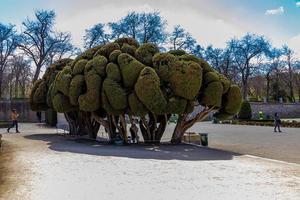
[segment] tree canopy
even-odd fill
[[[61,60],[49,67],[42,79],[37,81],[32,90],[30,101],[32,110],[45,110],[51,108],[59,112],[64,113],[69,121],[80,121],[85,123],[83,128],[78,124],[71,125],[74,129],[74,134],[80,134],[82,129],[87,129],[90,137],[94,138],[100,124],[105,127],[112,141],[119,134],[126,142],[127,138],[126,118],[133,124],[135,123],[133,119],[137,119],[143,134],[144,141],[152,143],[159,142],[165,130],[168,118],[173,114],[180,115],[172,138],[172,142],[180,142],[183,133],[196,122],[203,119],[212,111],[216,111],[216,117],[225,118],[235,115],[238,111],[241,103],[241,93],[239,87],[233,84],[224,76],[216,71],[204,60],[182,50],[174,50],[162,53],[154,43],[147,43],[139,44],[134,38],[119,38],[113,42],[88,49],[72,61],[67,59]],[[201,111],[195,113],[194,117],[188,116],[197,104],[201,107]]]

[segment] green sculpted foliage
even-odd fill
[[[153,66],[152,61],[153,56],[158,53],[159,53],[159,50],[157,46],[153,44],[149,43],[144,43],[146,44],[142,44],[135,52],[135,55],[136,59],[145,65],[148,66],[152,67]]]
[[[135,91],[139,99],[145,106],[148,110],[156,114],[163,114],[165,111],[167,106],[167,102],[160,88],[160,80],[156,73],[152,68],[148,67],[145,67],[141,72],[139,78],[136,83],[135,86]]]
[[[136,82],[139,76],[141,71],[145,68],[145,65],[144,65],[138,61],[133,57],[130,55],[126,53],[123,53],[119,55],[118,60],[118,64],[119,64],[123,80],[124,87],[128,88],[132,88]]]
[[[136,47],[135,46],[124,43],[121,48],[122,53],[127,53],[133,56],[135,55]]]
[[[111,63],[109,63],[106,67],[106,71],[107,77],[114,81],[119,82],[121,81],[121,73],[119,68],[117,64]]]
[[[69,96],[70,102],[72,105],[76,106],[80,103],[78,103],[78,99],[81,94],[83,94],[84,90],[85,83],[85,79],[83,75],[76,75],[72,80],[70,84]]]
[[[94,56],[96,56],[101,55],[106,57],[109,58],[110,54],[115,50],[120,50],[120,45],[117,43],[109,43],[107,44],[106,44],[99,49]]]
[[[69,96],[69,89],[72,78],[70,67],[66,67],[60,72],[59,72],[56,78],[57,84],[56,82],[56,86],[57,90],[64,94],[65,96]]]
[[[177,49],[179,50],[173,50],[169,51],[169,53],[175,56],[181,56],[186,54],[187,53],[183,50]]]
[[[118,62],[118,56],[123,52],[120,50],[114,50],[109,56],[109,61],[117,64]]]
[[[94,70],[99,76],[104,77],[105,77],[106,74],[105,69],[108,62],[107,58],[103,56],[99,55],[98,55],[91,59],[85,66],[84,73],[87,74],[91,71]]]
[[[95,54],[103,45],[98,45],[100,46],[96,46],[85,51],[75,59],[71,66],[73,68],[74,66],[79,60],[84,59],[89,60],[93,58]]]
[[[158,53],[154,55],[152,60],[154,69],[156,70],[156,72],[162,81],[167,82],[171,81],[170,80],[171,73],[170,73],[172,66],[176,60],[177,60],[175,56],[169,53]]]
[[[69,112],[75,110],[76,108],[71,105],[69,101],[69,98],[66,96],[60,93],[57,93],[53,98],[52,100],[54,109],[58,112],[63,113]]]
[[[124,89],[116,82],[115,81],[108,78],[104,80],[103,85],[103,89],[110,104],[114,110],[122,110],[126,108],[127,106],[127,97]]]
[[[77,61],[75,65],[74,66],[72,73],[73,75],[82,74],[84,71],[85,67],[88,62],[86,59],[82,59],[78,61]]]
[[[208,85],[209,83],[219,81],[219,76],[217,72],[209,72],[205,73],[203,78],[204,80],[204,84]]]
[[[177,97],[173,97],[169,99],[168,104],[167,112],[170,114],[184,114],[186,111],[187,104],[187,100],[183,98]]]
[[[131,93],[128,97],[128,103],[131,111],[131,115],[132,114],[136,116],[145,116],[147,113],[148,112],[146,108],[145,107],[138,98],[135,93]]]
[[[222,101],[223,87],[221,82],[213,82],[209,84],[208,85],[204,90],[203,95],[200,101],[202,105],[211,106],[218,108],[220,108],[222,103]]]
[[[171,70],[170,81],[171,87],[175,95],[182,97],[188,100],[192,100],[196,98],[200,90],[202,83],[202,69],[198,64],[194,62],[176,61],[172,66]]]
[[[78,103],[79,101],[79,109],[83,111],[91,111],[89,112],[96,111],[100,106],[100,95],[102,79],[101,78],[98,74],[91,72],[88,73],[84,75],[86,84],[86,93],[79,96]]]
[[[199,60],[198,64],[202,67],[203,71],[204,74],[208,72],[214,72],[214,69],[204,60],[199,58]]]
[[[137,49],[139,46],[139,44],[135,39],[131,38],[120,38],[116,40],[115,43],[118,43],[120,47],[122,47],[124,43],[135,46]]]
[[[223,86],[223,94],[227,93],[229,91],[231,84],[231,83],[224,75],[220,74],[219,75],[219,79],[221,82]]]
[[[37,111],[41,111],[41,110],[45,111],[50,108],[51,108],[52,104],[51,99],[48,98],[48,93],[49,89],[56,78],[56,75],[67,65],[73,60],[69,59],[62,59],[53,63],[46,71],[42,78],[42,79],[37,80],[34,84],[30,95],[30,105],[32,110]]]
[[[231,85],[228,92],[225,96],[224,104],[224,108],[225,112],[230,114],[233,115],[237,113],[240,109],[241,104],[242,100],[242,96],[240,88],[236,85]]]

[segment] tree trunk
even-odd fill
[[[141,117],[140,121],[139,122],[140,129],[144,140],[144,143],[148,143],[151,139],[150,132],[147,121],[146,121],[145,117]]]
[[[191,119],[188,119],[189,115],[188,114],[184,114],[180,115],[177,121],[177,123],[172,136],[171,143],[176,144],[177,144],[181,143],[182,139],[183,136],[185,132],[197,122],[199,122],[206,118],[209,113],[214,109],[214,107],[210,108],[205,107],[204,109]]]
[[[156,131],[154,141],[156,143],[160,143],[161,141],[161,137],[162,139],[163,134],[165,131],[167,124],[168,120],[168,116],[166,115],[162,115],[164,116],[161,116],[159,120],[157,121],[159,121],[159,125]]]
[[[3,74],[0,70],[0,99],[2,97],[2,93],[3,93],[2,89],[3,75]]]
[[[166,115],[157,116],[152,113],[149,113],[149,121],[146,120],[145,117],[141,117],[141,119],[139,122],[140,128],[144,141],[145,144],[159,144],[164,133],[166,128],[168,119],[169,117]],[[159,123],[159,125],[157,128],[157,124]]]
[[[91,114],[86,112],[82,112],[82,117],[84,121],[86,129],[88,130],[88,135],[90,139],[96,139],[98,131],[99,131],[100,125],[97,121],[92,118]]]
[[[294,92],[293,91],[293,74],[292,69],[289,63],[289,89],[290,97],[290,101],[295,102]]]
[[[267,83],[266,94],[266,102],[269,102],[269,98],[270,84],[270,75],[269,72],[266,76]]]
[[[33,85],[37,79],[38,80],[40,72],[42,66],[41,63],[38,63],[37,67],[36,65],[36,68],[33,80],[32,81]]]
[[[112,117],[113,117],[112,115],[108,115],[107,117],[108,121],[108,129],[107,131],[109,135],[109,139],[111,143],[112,142],[115,140],[117,134],[116,131],[116,127],[113,122]]]
[[[66,112],[68,113],[64,113],[66,119],[69,125],[69,134],[72,135],[79,135],[80,126],[79,125],[78,117],[78,113],[74,112]]]

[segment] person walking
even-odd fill
[[[36,115],[38,119],[38,122],[41,123],[42,121],[42,116],[41,112],[36,112]]]
[[[12,123],[12,124],[7,130],[8,134],[10,130],[10,129],[14,127],[15,125],[16,129],[16,133],[20,133],[18,129],[18,119],[19,115],[16,110],[17,109],[12,109],[11,117]]]
[[[138,143],[138,137],[137,139],[138,136],[137,135],[138,129],[135,123],[134,122],[130,128],[131,137],[132,143]]]
[[[279,132],[282,132],[280,128],[281,122],[280,118],[277,112],[274,114],[274,132],[276,132],[278,131],[276,130],[277,128]]]

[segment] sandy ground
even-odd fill
[[[56,129],[41,128],[27,124],[21,124],[22,134],[4,134],[4,147],[1,152],[1,164],[3,159],[10,164],[8,169],[1,168],[5,174],[5,182],[1,181],[0,200],[47,200],[60,199],[64,200],[95,199],[111,200],[136,199],[163,200],[167,199],[182,200],[198,200],[203,198],[212,199],[265,199],[296,200],[300,199],[300,165],[273,161],[207,148],[202,148],[185,145],[173,146],[169,145],[155,146],[121,146],[103,145],[96,143],[75,141],[55,134]]]

